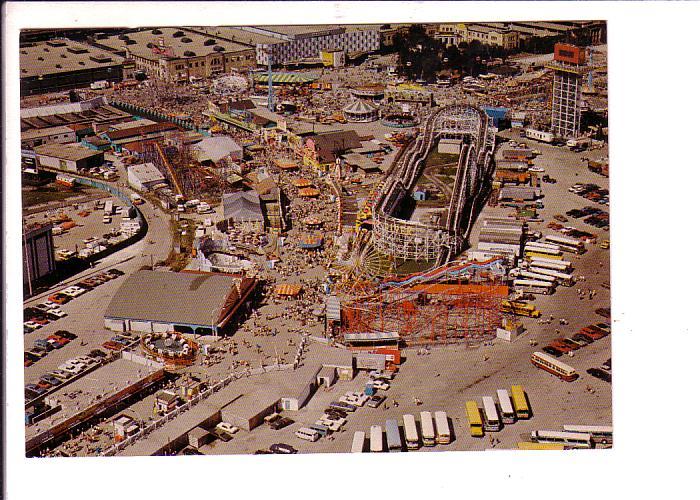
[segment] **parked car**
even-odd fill
[[[58,349],[62,348],[65,344],[58,341],[54,339],[48,337],[47,342],[52,348],[53,349]]]
[[[41,395],[47,392],[46,389],[41,387],[36,384],[31,384],[31,383],[25,385],[25,389],[33,392],[37,394],[37,395]]]
[[[47,351],[43,349],[36,347],[34,347],[28,351],[31,354],[40,358],[46,355]]]
[[[375,395],[370,398],[367,404],[368,406],[372,408],[376,408],[380,406],[386,399],[386,396]]]
[[[50,372],[49,374],[61,380],[67,380],[73,377],[73,374],[64,370],[58,369]]]
[[[574,340],[578,342],[582,342],[586,344],[590,344],[590,343],[594,342],[594,339],[586,335],[581,333],[577,333],[571,338]]]
[[[254,455],[272,454],[273,454],[273,452],[269,450],[267,450],[259,449],[254,452]]]
[[[42,326],[44,326],[39,323],[34,321],[27,321],[23,323],[25,327],[31,329],[32,331],[41,328]]]
[[[270,451],[276,454],[294,454],[298,452],[298,450],[291,446],[283,443],[275,443],[270,446]]]
[[[593,326],[608,333],[609,335],[611,332],[611,326],[607,323],[598,323],[594,325],[591,326]]]
[[[542,348],[543,352],[556,357],[559,357],[564,353],[558,349],[551,346],[546,346]]]
[[[238,432],[239,428],[227,422],[220,422],[220,423],[216,425],[216,429],[217,429],[230,435],[232,435]]]
[[[44,381],[48,383],[52,386],[56,386],[62,384],[63,382],[54,376],[50,374],[45,374],[40,377],[40,381]]]
[[[103,343],[102,346],[107,349],[118,351],[124,350],[125,346],[126,345],[119,343],[110,340]]]
[[[118,277],[124,275],[124,272],[114,268],[107,270],[107,274],[114,275],[112,276]]]
[[[282,417],[269,424],[270,428],[274,430],[278,430],[288,426],[294,423],[294,420],[291,419],[286,417]]]
[[[107,354],[103,351],[99,349],[94,349],[90,351],[89,355],[96,359],[99,358],[103,358],[107,356]]]
[[[194,455],[203,455],[203,453],[202,453],[196,449],[188,446],[189,447],[184,448],[182,452],[183,455],[189,455],[187,456]]]
[[[611,359],[610,357],[602,366],[602,367],[604,370],[611,371],[611,365],[612,367]]]
[[[55,332],[55,335],[71,340],[77,339],[77,335],[74,334],[66,330],[59,330]]]
[[[387,390],[391,387],[390,386],[389,384],[383,381],[377,380],[375,380],[373,384],[373,388],[380,390]]]
[[[597,368],[588,368],[587,373],[601,380],[611,383],[612,378],[610,374],[609,373]]]
[[[59,308],[55,308],[46,312],[47,317],[54,320],[62,318],[68,315],[67,314],[66,312]]]
[[[57,304],[62,305],[70,301],[71,297],[67,295],[60,292],[59,292],[48,297],[48,300],[52,302]]]

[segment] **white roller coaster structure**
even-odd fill
[[[467,105],[450,105],[436,110],[424,123],[417,137],[396,160],[373,208],[373,238],[375,247],[384,254],[403,259],[433,261],[439,265],[452,259],[461,252],[478,208],[478,202],[488,195],[493,168],[493,157],[496,130],[492,125],[491,119],[481,110]],[[441,138],[461,139],[462,143],[455,180],[445,225],[428,224],[402,219],[396,216],[403,202],[411,191],[423,170],[427,156]]]

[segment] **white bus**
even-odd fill
[[[525,279],[529,279],[537,281],[543,281],[548,282],[551,284],[555,284],[556,278],[552,276],[530,270],[519,270],[518,274]]]
[[[527,293],[532,293],[550,295],[554,292],[554,286],[551,282],[545,281],[521,279],[517,279],[513,281],[513,286],[516,290],[521,291]]]
[[[420,421],[422,438],[422,442],[424,446],[431,447],[436,445],[435,432],[431,413],[427,411],[422,411],[424,412],[420,412]]]
[[[356,431],[354,434],[352,444],[351,453],[360,453],[364,452],[365,446],[365,432],[360,431]]]
[[[542,248],[543,248],[556,251],[560,249],[559,245],[551,243],[529,241],[525,243],[525,248],[537,249]]]
[[[370,452],[384,452],[383,434],[381,426],[377,425],[372,425],[370,431]]]
[[[398,423],[395,419],[390,419],[385,421],[385,427],[387,439],[387,444],[389,452],[398,451],[402,451],[402,442],[399,431]]]
[[[414,415],[410,414],[407,414],[403,416],[404,431],[407,449],[412,450],[419,449],[420,445],[420,441],[418,435],[416,423]]]
[[[559,246],[563,251],[579,254],[583,254],[586,250],[585,245],[582,241],[576,239],[553,235],[545,235],[545,241]]]
[[[533,442],[544,443],[553,443],[562,444],[568,447],[583,448],[593,448],[593,442],[591,434],[554,431],[532,431],[531,435],[531,439]]]
[[[537,257],[532,257],[534,258],[529,259],[529,266],[535,266],[540,268],[544,268],[554,270],[561,272],[569,272],[571,269],[571,263],[567,261],[549,259]]]
[[[573,286],[575,282],[574,277],[570,274],[560,272],[555,270],[537,267],[533,265],[529,269],[530,272],[537,273],[541,275],[551,276],[551,277],[555,278],[558,283],[564,286]]]
[[[502,426],[495,403],[492,397],[488,396],[484,396],[482,399],[485,417],[484,422],[484,429],[487,431],[496,432],[500,430]]]
[[[507,390],[497,390],[497,396],[499,403],[502,420],[504,424],[512,424],[516,422],[517,418],[516,414],[513,408],[510,397]]]
[[[568,382],[574,381],[578,376],[574,368],[548,355],[541,352],[534,352],[531,356],[531,361],[535,366],[555,375]]]
[[[564,425],[563,428],[565,432],[575,433],[590,434],[594,442],[603,444],[605,445],[612,444],[613,440],[613,426],[579,425]]]
[[[437,443],[442,444],[449,444],[451,441],[451,434],[448,421],[446,412],[442,411],[435,411],[435,421],[437,432]]]

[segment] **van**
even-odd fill
[[[108,224],[112,222],[112,220],[111,216],[106,215],[104,216],[103,217],[103,222],[104,224]]]
[[[330,408],[340,410],[346,412],[354,412],[357,408],[356,406],[349,404],[341,402],[332,402],[329,406]]]
[[[309,441],[314,442],[320,438],[320,434],[316,431],[307,427],[303,427],[295,432],[296,437]]]
[[[309,426],[310,429],[317,432],[321,437],[323,437],[327,436],[330,432],[330,430],[328,426],[322,424],[318,424],[314,423]]]

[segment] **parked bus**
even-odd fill
[[[538,273],[534,271],[530,270],[530,271],[519,269],[512,270],[519,275],[522,279],[526,279],[538,281],[543,281],[555,284],[556,278],[552,276]]]
[[[529,241],[525,243],[525,248],[539,249],[542,248],[555,251],[560,250],[559,244],[538,241],[538,242],[533,241]]]
[[[516,415],[518,419],[529,419],[531,416],[531,410],[525,393],[521,385],[517,385],[511,386],[511,391],[512,399],[515,410]]]
[[[555,260],[536,257],[529,259],[528,265],[537,267],[542,268],[549,269],[561,272],[569,272],[571,269],[571,263],[567,261],[559,260],[560,261]]]
[[[449,444],[451,441],[451,434],[448,421],[446,412],[442,411],[435,411],[435,422],[437,433],[437,442],[440,444]]]
[[[391,452],[394,451],[402,451],[403,447],[402,442],[399,431],[398,423],[395,419],[390,419],[385,421],[385,426],[387,441],[388,450]]]
[[[484,420],[484,430],[492,432],[496,432],[500,430],[502,426],[500,418],[494,401],[492,397],[488,396],[484,396],[482,399],[484,410],[485,419]]]
[[[423,445],[429,447],[435,446],[436,444],[435,432],[431,413],[427,411],[422,411],[424,412],[420,412],[420,421],[422,440]]]
[[[516,422],[517,418],[516,414],[514,410],[507,390],[502,390],[497,390],[497,396],[499,404],[501,415],[502,420],[504,424],[512,424]]]
[[[541,251],[529,250],[525,249],[525,256],[529,258],[545,258],[553,260],[561,260],[564,258],[560,250],[558,253],[546,253]]]
[[[531,436],[531,441],[539,443],[555,443],[577,448],[593,448],[593,443],[592,437],[590,434],[566,432],[554,431],[532,431]]]
[[[469,422],[470,434],[473,437],[483,437],[484,433],[483,422],[480,410],[476,402],[474,401],[467,401],[465,405],[467,418]]]
[[[565,432],[581,433],[586,434],[590,434],[595,443],[600,443],[605,445],[612,444],[613,440],[613,427],[611,426],[578,425],[564,425],[563,428]]]
[[[507,300],[502,300],[501,306],[500,308],[502,313],[508,313],[526,317],[537,318],[541,316],[541,312],[537,309],[536,309],[534,305],[523,302]]]
[[[383,434],[381,426],[377,425],[372,425],[370,431],[370,452],[383,452],[384,450]]]
[[[543,255],[547,256],[554,257],[562,256],[562,252],[560,248],[553,248],[542,246],[537,246],[533,245],[529,244],[525,244],[524,249],[526,255],[530,253]]]
[[[563,251],[579,254],[583,254],[586,250],[585,245],[583,242],[576,239],[561,236],[553,235],[545,235],[545,241],[559,246]]]
[[[549,276],[553,277],[560,285],[569,287],[574,285],[575,281],[573,275],[564,273],[555,270],[537,267],[532,266],[528,268],[531,272]]]
[[[114,210],[113,205],[113,200],[109,200],[105,202],[104,209],[104,214],[105,216],[109,216],[113,215]]]
[[[535,366],[555,375],[568,382],[575,380],[578,376],[574,368],[546,354],[539,352],[534,352],[531,357],[531,361]]]
[[[420,445],[420,441],[418,435],[416,423],[414,415],[410,414],[405,414],[407,415],[403,415],[404,433],[406,442],[406,446],[408,450],[414,450],[419,449]]]
[[[559,443],[552,443],[518,442],[518,449],[525,450],[566,450],[566,445]]]
[[[356,431],[354,434],[352,444],[351,453],[360,453],[364,452],[365,446],[365,432],[360,431]]]
[[[550,295],[554,292],[554,283],[547,281],[520,279],[513,280],[513,287],[517,290],[527,293],[532,293]]]

